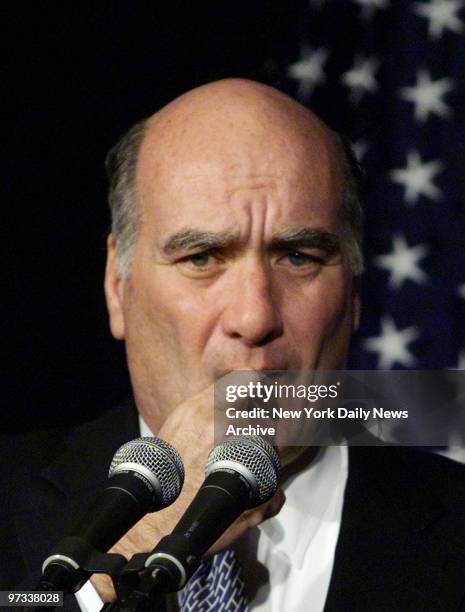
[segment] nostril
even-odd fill
[[[267,335],[260,339],[257,339],[249,343],[252,344],[258,347],[264,346],[270,343],[281,335],[281,328],[277,329],[274,329],[270,331]]]

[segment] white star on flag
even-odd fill
[[[361,162],[367,152],[369,147],[368,142],[364,139],[360,139],[353,143],[352,144],[352,148],[355,155],[358,161]]]
[[[321,47],[314,51],[307,46],[303,46],[301,50],[301,59],[295,63],[289,66],[287,71],[289,76],[294,79],[299,81],[299,85],[297,93],[298,100],[305,100],[310,97],[316,85],[325,81],[325,75],[323,70],[323,66],[328,57],[329,53],[326,48]]]
[[[458,365],[458,369],[461,369],[465,370],[465,350],[462,350],[459,355]]]
[[[461,298],[465,299],[465,283],[458,287],[458,292]]]
[[[405,200],[408,205],[415,205],[421,195],[437,201],[442,195],[438,187],[432,182],[435,175],[442,171],[443,167],[443,163],[438,160],[423,163],[417,150],[408,151],[407,158],[407,167],[392,170],[389,174],[390,178],[395,182],[399,183],[405,187]]]
[[[458,357],[458,361],[456,366],[448,369],[455,370],[465,370],[465,349],[462,349],[459,353]]]
[[[342,74],[341,78],[341,82],[345,85],[350,88],[349,100],[353,103],[358,104],[366,92],[375,92],[378,88],[378,83],[374,75],[378,69],[380,64],[379,60],[375,57],[367,58],[357,57],[354,62],[354,66],[349,70]]]
[[[416,2],[414,5],[414,12],[421,16],[426,17],[429,21],[429,26],[428,33],[430,37],[436,40],[442,36],[445,29],[448,29],[458,34],[464,32],[464,24],[457,16],[458,11],[463,7],[464,3],[459,0],[430,0],[427,4]]]
[[[445,103],[442,98],[443,96],[454,88],[454,83],[452,79],[448,78],[443,78],[433,82],[430,75],[426,69],[420,68],[417,72],[417,81],[416,86],[410,87],[403,87],[400,91],[400,97],[413,103],[415,108],[414,115],[416,120],[423,123],[429,118],[430,113],[435,113],[442,117],[449,117],[451,110]]]
[[[417,362],[412,353],[407,348],[408,344],[418,338],[420,334],[418,329],[414,326],[406,328],[402,330],[397,329],[393,320],[390,316],[384,316],[381,320],[382,329],[380,335],[375,337],[367,338],[364,342],[365,349],[370,352],[378,353],[379,359],[377,369],[390,369],[395,363],[408,367],[412,366]]]
[[[355,0],[356,4],[359,4],[362,8],[362,18],[370,19],[375,11],[378,9],[384,9],[390,6],[389,0]]]
[[[427,245],[420,244],[410,248],[402,235],[398,235],[393,238],[393,250],[391,254],[376,256],[375,261],[377,266],[387,269],[390,274],[389,285],[395,290],[399,289],[406,280],[411,280],[419,284],[424,284],[429,278],[419,266],[420,260],[426,256],[429,251]]]

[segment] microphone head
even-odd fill
[[[227,438],[220,444],[213,448],[209,455],[206,467],[206,476],[218,470],[232,470],[237,472],[246,479],[254,495],[249,507],[257,506],[269,500],[277,491],[281,467],[279,457],[272,445],[264,439],[258,436],[243,437],[232,436]]]
[[[112,460],[109,471],[109,479],[118,474],[130,472],[148,482],[153,492],[153,505],[149,512],[161,509],[168,506],[176,500],[180,493],[184,482],[184,466],[180,455],[172,445],[157,437],[140,437],[124,444],[117,450]]]

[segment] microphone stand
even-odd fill
[[[172,584],[175,578],[169,569],[161,566],[149,567],[145,565],[146,560],[150,557],[152,553],[136,553],[113,580],[117,597],[116,601],[106,604],[102,607],[101,612],[152,612],[156,610],[165,611],[164,596],[175,591]]]
[[[63,596],[78,591],[92,574],[108,574],[112,580],[117,598],[115,602],[105,604],[101,610],[107,612],[153,612],[153,610],[166,610],[163,601],[163,596],[172,591],[173,575],[164,567],[146,567],[145,562],[152,553],[137,553],[128,561],[124,556],[113,553],[103,553],[97,550],[80,538],[73,536],[62,540],[62,550],[67,550],[70,558],[74,563],[72,566],[64,560],[57,560],[48,566],[44,575],[36,586],[35,591],[63,591]],[[34,605],[23,608],[23,612],[51,612],[58,608],[54,606],[38,606]]]
[[[78,591],[93,573],[101,573],[109,575],[116,589],[118,582],[118,577],[127,564],[127,560],[124,556],[113,553],[103,553],[97,550],[84,540],[76,536],[70,536],[62,541],[63,548],[67,553],[64,558],[55,560],[46,567],[45,572],[33,591],[63,591],[63,596]],[[24,607],[22,612],[44,612],[54,610],[56,606],[33,606]],[[73,562],[72,566],[68,560]]]
[[[157,609],[160,612],[165,610],[164,597],[169,591],[166,590],[166,576],[163,576],[164,571],[157,568],[152,572],[143,576],[138,586],[132,590],[126,598],[122,602],[116,601],[106,605],[102,608],[102,612],[152,612]]]

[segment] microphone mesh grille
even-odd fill
[[[256,506],[266,502],[274,495],[277,489],[281,467],[278,455],[270,443],[258,436],[243,437],[231,436],[211,450],[206,467],[207,474],[215,471],[215,463],[222,461],[236,462],[247,469],[254,477],[258,486],[258,492],[255,501]]]
[[[158,437],[141,437],[126,443],[117,450],[110,465],[109,476],[110,478],[118,466],[124,463],[138,464],[151,472],[159,483],[160,487],[156,502],[156,509],[161,509],[171,504],[179,496],[184,480],[184,467],[179,453],[168,443]]]

